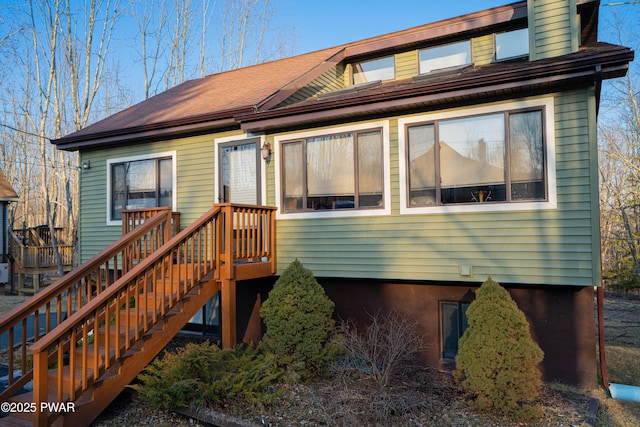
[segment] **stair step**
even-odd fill
[[[48,387],[50,391],[54,393],[55,398],[50,401],[60,401],[57,397],[58,375],[59,371],[58,368],[53,368],[48,371]],[[71,373],[71,368],[67,365],[62,367],[63,385],[63,396],[66,400],[70,394],[71,378],[70,371]],[[74,367],[74,377],[73,386],[77,389],[82,383],[82,374],[83,370],[80,362]],[[93,364],[87,364],[86,369],[86,373],[87,381],[91,381],[94,376]]]
[[[176,302],[178,299],[176,292],[170,293],[157,292],[155,293],[148,293],[138,296],[136,304],[140,304],[143,308],[145,303],[144,301],[146,298],[146,307],[150,309],[154,308],[158,310],[162,307],[163,303],[165,308],[169,308],[170,301]]]

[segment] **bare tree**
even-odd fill
[[[52,0],[41,2],[31,0],[15,5],[11,10],[13,35],[5,56],[11,59],[12,74],[9,85],[3,85],[2,96],[5,105],[13,105],[12,110],[2,112],[4,128],[12,130],[12,134],[5,137],[5,144],[13,147],[13,155],[23,154],[25,164],[19,186],[23,202],[24,224],[45,224],[49,227],[54,251],[60,272],[63,273],[62,260],[57,250],[56,228],[64,226],[69,233],[68,240],[75,240],[77,216],[77,157],[75,153],[57,152],[49,141],[85,126],[92,119],[92,109],[103,80],[111,35],[116,21],[117,0],[94,0],[72,4],[69,0]],[[37,191],[32,191],[30,186],[34,181],[39,183]],[[38,176],[35,181],[29,171]]]
[[[640,286],[640,110],[639,106],[640,94],[640,77],[636,62],[632,63],[626,76],[611,82],[605,86],[599,129],[600,185],[601,227],[604,266],[607,277],[612,281],[625,286]],[[630,46],[638,51],[638,24],[640,20],[640,7],[624,10],[612,10],[612,23],[606,27],[613,32],[607,36],[623,45]]]

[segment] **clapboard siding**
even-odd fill
[[[96,254],[122,235],[120,226],[107,225],[106,201],[107,197],[107,160],[176,151],[176,190],[177,206],[173,208],[181,213],[181,223],[183,227],[196,219],[210,208],[214,202],[214,140],[212,135],[112,148],[105,150],[93,150],[82,153],[82,161],[91,161],[91,169],[83,171],[80,198],[80,231],[79,235],[80,249],[80,259],[84,261]]]
[[[490,64],[493,60],[495,53],[494,42],[494,38],[493,34],[474,38],[472,40],[472,62],[476,65],[483,65]]]
[[[413,77],[419,74],[418,63],[418,55],[417,51],[413,50],[411,51],[405,52],[395,55],[396,80],[399,80]]]
[[[544,2],[534,1],[528,2],[528,21],[530,36],[530,59],[535,60],[557,56],[574,52],[578,49],[579,35],[577,22],[576,0],[557,0]]]
[[[347,78],[344,64],[340,63],[333,67],[304,86],[276,107],[280,107],[288,105],[308,99],[313,97],[320,93],[328,92],[340,89],[345,87]]]
[[[377,217],[279,220],[277,229],[278,261],[280,271],[295,258],[299,259],[318,276],[404,280],[465,281],[477,282],[489,275],[505,283],[576,285],[587,286],[594,283],[594,259],[600,255],[593,251],[591,233],[596,212],[592,212],[591,164],[589,126],[589,94],[585,91],[575,91],[568,94],[555,96],[556,166],[558,204],[556,209],[539,211],[434,214],[424,215],[399,215],[399,171],[397,118],[389,118],[392,211],[390,215]],[[473,266],[473,277],[460,276],[460,265]]]

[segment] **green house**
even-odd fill
[[[276,275],[233,283],[233,332],[238,341],[259,338],[260,324],[256,312],[278,274],[296,257],[314,273],[336,305],[339,317],[362,319],[375,310],[394,310],[419,320],[428,346],[423,354],[424,363],[447,368],[453,361],[465,323],[465,310],[476,289],[489,275],[506,287],[530,320],[533,335],[544,351],[543,378],[590,386],[596,384],[594,287],[601,284],[596,124],[602,80],[624,76],[634,53],[629,48],[598,42],[598,0],[540,0],[519,2],[352,43],[189,81],[54,142],[59,149],[78,151],[81,159],[79,243],[81,260],[87,260],[121,236],[122,209],[144,209],[169,206],[179,214],[183,229],[218,203],[275,206]],[[217,296],[189,324],[199,330],[215,333],[221,315]]]

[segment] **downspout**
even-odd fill
[[[595,77],[594,81],[595,87],[596,112],[596,117],[597,117],[599,113],[600,99],[602,84],[602,67],[599,63],[595,68]]]

